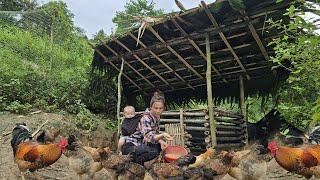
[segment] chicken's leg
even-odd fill
[[[25,173],[21,171],[20,173],[21,175],[22,180],[25,180],[24,174]]]

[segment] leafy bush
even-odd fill
[[[76,116],[76,125],[81,128],[86,130],[93,131],[97,128],[98,122],[99,119],[93,114],[89,111],[91,110],[86,109],[84,105],[80,108],[80,109],[79,113]]]
[[[18,101],[13,101],[15,102],[12,102],[4,109],[13,113],[23,114],[27,114],[31,109],[32,106],[28,103],[24,104],[22,104]]]

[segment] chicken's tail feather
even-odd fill
[[[29,129],[25,123],[17,123],[15,127],[13,128],[12,133],[11,146],[13,150],[14,156],[16,152],[19,144],[27,140],[31,140],[32,138],[31,134]]]

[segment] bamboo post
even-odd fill
[[[180,127],[181,139],[181,143],[183,147],[185,145],[184,140],[184,119],[183,112],[183,108],[180,108]]]
[[[210,127],[211,139],[212,147],[215,147],[217,142],[216,141],[216,131],[214,119],[213,105],[212,92],[211,72],[211,55],[210,44],[209,35],[207,32],[206,37],[206,46],[207,64],[206,79],[208,98],[209,119],[210,123]]]
[[[239,77],[240,93],[240,104],[241,112],[244,117],[244,123],[243,123],[245,131],[245,142],[247,146],[248,143],[248,138],[247,123],[246,111],[245,106],[244,92],[244,88],[243,77],[241,76]]]
[[[120,136],[121,124],[120,113],[121,97],[121,77],[123,72],[124,62],[124,58],[122,58],[122,61],[120,71],[118,77],[118,84],[117,82],[118,88],[118,95],[117,110],[118,127],[117,134],[116,144],[118,144],[118,140]],[[120,149],[116,150],[119,151],[119,150]]]

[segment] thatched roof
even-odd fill
[[[271,28],[271,25],[266,22],[270,17],[275,20],[282,19],[288,22],[288,18],[284,18],[283,14],[291,1],[282,1],[277,3],[276,0],[242,0],[245,10],[233,3],[240,0],[222,0],[208,5],[202,2],[201,6],[182,13],[171,14],[162,20],[149,25],[140,39],[139,45],[137,46],[138,27],[125,35],[94,46],[95,50],[92,66],[115,76],[119,73],[122,57],[125,61],[122,82],[125,97],[134,97],[138,95],[146,97],[157,89],[164,91],[167,100],[174,103],[185,102],[191,99],[198,100],[206,100],[207,96],[206,81],[206,53],[205,36],[209,33],[212,58],[212,78],[213,94],[216,100],[229,98],[237,100],[239,95],[239,76],[244,76],[245,91],[246,95],[258,93],[267,94],[273,91],[283,77],[283,71],[271,69],[272,65],[268,59],[274,52],[272,48],[267,45],[272,39],[280,35],[280,30]]]

